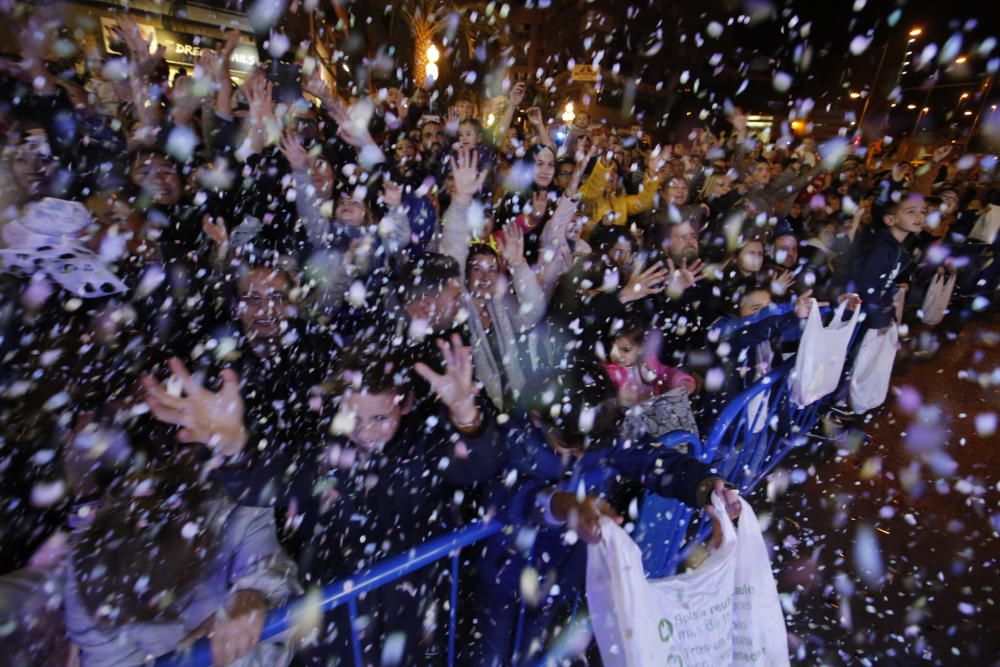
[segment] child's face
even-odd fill
[[[474,148],[477,144],[479,139],[477,130],[475,126],[469,123],[464,123],[459,126],[458,136],[460,144],[464,147],[469,148]]]
[[[352,226],[359,226],[364,224],[366,215],[366,205],[346,195],[342,195],[338,201],[335,211],[335,216],[338,221],[344,224]]]
[[[621,336],[615,340],[614,344],[610,353],[610,358],[612,362],[627,368],[633,367],[637,364],[640,353],[640,347],[632,337],[628,336]]]
[[[353,416],[354,422],[353,428],[348,437],[350,441],[364,451],[378,451],[394,438],[398,430],[402,417],[405,413],[405,399],[392,391],[378,394],[355,393],[345,398],[340,409]]]
[[[756,241],[750,241],[741,250],[738,256],[738,264],[740,269],[746,273],[755,273],[760,270],[763,264],[764,255],[762,243]]]
[[[319,199],[326,200],[331,198],[333,193],[334,173],[330,163],[323,159],[316,159],[312,163],[309,169],[309,174],[311,182],[316,190],[316,194]]]
[[[626,239],[619,239],[608,251],[606,255],[608,262],[624,274],[630,273],[634,254],[632,246]]]
[[[416,155],[416,146],[412,141],[406,138],[403,138],[398,141],[395,148],[395,154],[397,161],[403,162],[412,160]]]
[[[917,234],[923,230],[927,213],[927,209],[926,202],[921,198],[909,198],[901,204],[895,215],[886,216],[885,220],[886,224],[890,226],[910,234]]]
[[[465,99],[456,101],[455,106],[460,118],[463,120],[469,118],[473,115],[473,105],[471,101]]]
[[[756,290],[750,292],[741,299],[739,306],[739,313],[740,317],[748,317],[756,313],[771,304],[771,296],[769,292],[765,290]]]

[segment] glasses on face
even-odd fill
[[[251,306],[258,307],[264,305],[282,305],[288,302],[288,295],[281,292],[273,292],[267,294],[251,293],[240,297],[241,303]]]

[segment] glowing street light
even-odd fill
[[[436,81],[439,76],[439,71],[438,62],[441,55],[439,50],[434,43],[430,43],[425,52],[426,59],[427,63],[425,69],[425,77]]]
[[[566,103],[565,108],[563,112],[561,117],[563,121],[568,123],[573,121],[575,118],[574,103],[571,101]]]

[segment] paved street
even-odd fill
[[[873,438],[844,456],[803,453],[789,462],[788,475],[773,480],[768,492],[775,498],[786,479],[790,485],[777,503],[756,502],[775,509],[770,536],[781,541],[775,564],[782,572],[778,588],[794,608],[788,628],[798,646],[798,664],[1000,665],[1000,630],[996,584],[1000,542],[997,538],[1000,468],[996,461],[995,415],[1000,412],[1000,344],[995,321],[973,325],[931,359],[898,365],[893,387],[900,392],[889,409],[865,429]]]

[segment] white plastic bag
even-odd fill
[[[992,245],[1000,232],[1000,205],[995,204],[991,204],[987,210],[981,214],[968,236],[970,240]]]
[[[888,394],[898,341],[898,326],[894,323],[882,330],[869,329],[862,340],[860,348],[855,360],[850,386],[850,408],[857,413],[863,413],[878,407],[883,404]]]
[[[797,350],[795,365],[790,377],[791,383],[791,398],[797,405],[807,406],[836,390],[846,361],[848,348],[862,309],[855,309],[850,319],[842,321],[848,302],[843,302],[836,310],[829,326],[824,327],[818,304],[814,300]]]
[[[778,667],[789,664],[785,625],[766,547],[754,512],[744,500],[738,528],[728,519],[723,501],[713,494],[712,502],[722,519],[723,543],[694,571],[657,580],[645,579],[640,550],[624,530],[609,519],[602,519],[603,542],[588,547],[587,597],[591,620],[605,667],[659,667],[673,665],[722,667],[735,666]]]
[[[943,319],[951,298],[957,279],[957,275],[954,271],[946,274],[936,273],[927,290],[921,309],[921,318],[924,323],[931,326],[937,326]]]

